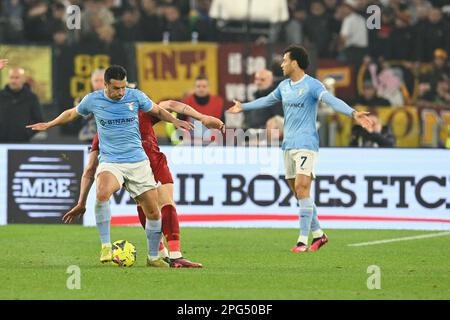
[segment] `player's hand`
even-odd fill
[[[192,123],[185,121],[177,119],[178,120],[173,123],[176,128],[179,129],[179,128],[184,129],[189,131],[194,129],[194,125]]]
[[[202,124],[209,129],[217,129],[223,131],[224,127],[224,123],[219,119],[212,116],[206,116],[201,119]]]
[[[50,128],[51,127],[48,122],[44,123],[38,123],[26,126],[26,128],[29,128],[35,131],[44,131]]]
[[[371,129],[373,126],[373,121],[368,115],[371,113],[367,112],[360,112],[356,111],[354,112],[353,113],[353,117],[358,124],[367,130],[371,130]]]
[[[0,70],[4,68],[6,65],[7,67],[8,61],[7,59],[0,59]]]
[[[235,104],[227,110],[227,112],[234,113],[239,113],[243,111],[242,107],[241,102],[237,101],[238,100],[233,100],[233,101]]]
[[[86,207],[83,205],[77,204],[77,205],[64,215],[62,219],[64,223],[70,223],[72,222],[74,218],[78,217],[81,219],[84,214],[86,211]]]

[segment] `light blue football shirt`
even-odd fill
[[[103,90],[99,90],[86,95],[75,110],[81,115],[86,116],[93,113],[96,121],[100,147],[99,162],[116,163],[135,163],[149,159],[148,158],[142,146],[141,137],[139,129],[138,114],[139,108],[145,112],[149,111],[153,107],[153,103],[141,90],[126,88],[124,97],[120,100],[116,101],[111,99],[106,96]]]
[[[325,102],[338,112],[351,116],[354,109],[341,100],[335,97],[327,91],[321,82],[305,73],[303,78],[294,83],[289,79],[282,81],[273,92],[266,96],[248,103],[243,103],[241,107],[245,110],[258,109],[271,106],[281,101],[284,113],[284,137],[282,145],[282,150],[297,149],[306,149],[316,151],[319,149],[319,136],[317,131],[316,122],[318,105],[319,101]]]

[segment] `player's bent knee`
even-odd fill
[[[99,202],[104,202],[109,201],[109,200],[111,196],[111,194],[104,192],[98,192],[97,190],[96,199]]]
[[[306,185],[299,185],[295,187],[295,191],[297,199],[300,199],[309,197],[309,193],[308,188]]]
[[[108,201],[111,196],[111,193],[107,190],[109,189],[101,186],[103,185],[98,185],[96,189],[96,197],[97,201],[102,202]]]
[[[152,220],[156,220],[160,219],[161,216],[159,210],[144,210],[145,216],[146,214],[147,219]]]

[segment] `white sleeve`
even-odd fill
[[[351,34],[351,20],[347,18],[345,19],[344,19],[341,27],[340,34],[341,36],[345,37],[349,37]]]

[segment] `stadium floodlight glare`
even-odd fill
[[[287,0],[264,0],[263,6],[261,4],[261,0],[242,0],[238,1],[226,0],[213,0],[211,6],[209,14],[213,19],[224,20],[243,21],[245,20],[253,22],[261,22],[280,23],[288,20],[289,16]]]

